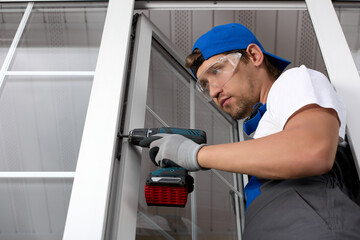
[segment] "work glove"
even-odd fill
[[[172,167],[179,166],[184,168],[190,171],[197,171],[204,168],[200,167],[197,161],[197,154],[200,149],[204,144],[200,145],[189,139],[181,135],[175,134],[157,134],[147,139],[147,141],[151,141],[149,154],[151,159],[155,165],[162,167]]]

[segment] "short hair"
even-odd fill
[[[273,63],[270,57],[268,57],[265,53],[264,56],[264,63],[268,74],[276,80],[279,76],[280,76],[281,72]],[[185,62],[185,66],[188,68],[192,68],[196,62],[198,58],[202,56],[202,54],[200,50],[196,48],[191,54],[186,57]],[[246,49],[241,49],[237,50],[234,50],[222,53],[224,54],[236,52],[242,53],[242,57],[240,59],[243,63],[248,64],[250,59]]]

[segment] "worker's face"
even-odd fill
[[[208,74],[209,70],[215,63],[215,66],[225,58],[226,54],[220,54],[214,56],[203,62],[203,63],[199,68],[197,74],[199,81],[205,80],[208,84],[209,94],[220,109],[229,114],[235,119],[242,119],[248,116],[253,108],[253,107],[259,100],[256,90],[256,82],[254,78],[254,73],[255,69],[250,62],[246,64],[241,61],[237,64],[232,72],[227,71],[221,75],[221,78],[215,77],[210,77],[215,74]],[[231,68],[226,66],[222,66],[222,68]]]

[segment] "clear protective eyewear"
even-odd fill
[[[201,74],[198,79],[196,83],[196,88],[203,96],[209,102],[213,99],[210,95],[210,87],[215,88],[220,88],[224,86],[231,78],[238,64],[242,54],[238,52],[233,52],[235,53],[230,53],[222,57],[213,63],[205,70]]]

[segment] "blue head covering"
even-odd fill
[[[202,63],[204,61],[215,55],[226,52],[234,50],[247,49],[248,45],[253,44],[251,43],[258,45],[264,54],[265,54],[271,58],[274,65],[282,72],[291,62],[287,60],[274,55],[270,53],[266,52],[260,43],[255,36],[249,29],[242,25],[237,23],[229,23],[231,24],[220,25],[213,28],[209,31],[200,37],[195,43],[192,50],[198,49],[201,51],[202,55],[194,65],[191,69],[195,77],[198,69]]]

